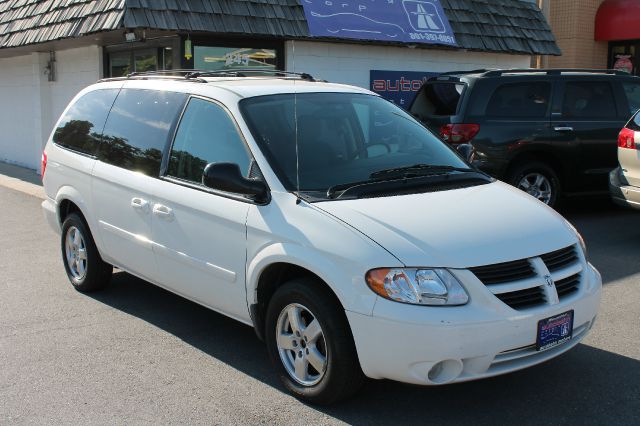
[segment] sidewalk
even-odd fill
[[[44,199],[45,197],[40,176],[33,170],[26,168],[2,162],[0,162],[0,186],[6,187],[36,197]]]

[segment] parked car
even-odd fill
[[[563,196],[607,191],[607,174],[616,167],[616,138],[619,130],[633,113],[640,107],[640,78],[616,70],[482,70],[446,73],[429,79],[420,90],[410,108],[410,112],[449,144],[472,144],[471,160],[474,165],[494,176],[527,192],[550,206],[556,206]]]
[[[618,138],[618,155],[619,167],[615,169],[610,173],[609,186],[612,199],[617,204],[634,208],[640,210],[640,132],[640,117],[637,111],[625,126],[620,132]]]
[[[466,381],[507,373],[546,361],[576,346],[592,327],[600,302],[601,276],[588,261],[583,239],[567,221],[542,203],[475,169],[403,110],[362,88],[313,81],[310,76],[278,73],[274,76],[242,77],[245,72],[193,72],[178,76],[141,75],[105,80],[80,91],[64,112],[45,147],[42,167],[47,198],[42,205],[47,222],[60,233],[63,264],[72,285],[83,293],[107,286],[114,266],[253,327],[266,346],[284,386],[296,396],[315,403],[330,403],[353,394],[366,377],[429,385]]]

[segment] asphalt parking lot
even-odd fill
[[[583,201],[566,207],[563,213],[582,232],[588,244],[590,259],[603,274],[604,288],[601,312],[592,333],[572,351],[539,367],[483,381],[432,388],[415,387],[386,381],[370,381],[356,399],[330,408],[310,407],[289,396],[277,381],[268,360],[264,345],[255,337],[252,329],[119,271],[108,290],[88,296],[75,292],[68,282],[60,259],[58,238],[43,221],[37,197],[0,187],[0,420],[0,424],[129,424],[162,423],[251,424],[411,424],[639,424],[640,416],[640,213],[616,208],[605,199]]]

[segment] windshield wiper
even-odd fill
[[[383,182],[389,181],[389,179],[379,178],[372,178],[367,180],[341,184],[334,185],[328,188],[326,193],[327,197],[331,199],[336,198],[337,193],[341,191],[345,191],[352,188],[360,186],[374,183]]]
[[[444,165],[415,164],[415,165],[403,167],[386,169],[371,173],[370,177],[366,180],[334,185],[328,188],[326,197],[332,199],[341,197],[346,192],[350,191],[359,187],[368,187],[374,184],[385,185],[383,186],[393,185],[394,182],[399,183],[406,183],[413,180],[433,176],[447,174],[447,178],[451,176],[447,173],[454,171],[479,174],[484,179],[489,177],[487,175],[473,168],[466,168]]]
[[[409,166],[385,169],[371,173],[370,178],[395,177],[404,177],[425,175],[436,174],[440,174],[454,171],[463,172],[477,172],[477,170],[470,168],[458,167],[447,165],[414,164]]]

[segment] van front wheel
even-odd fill
[[[276,291],[269,304],[266,321],[266,340],[270,357],[285,387],[296,396],[311,403],[322,404],[330,404],[347,398],[355,393],[360,387],[364,379],[357,357],[351,333],[344,311],[328,291],[312,279],[298,279],[286,283]]]

